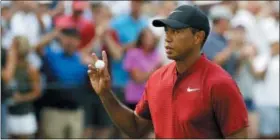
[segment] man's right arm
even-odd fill
[[[56,29],[51,32],[42,37],[41,41],[37,44],[36,44],[34,48],[35,48],[36,52],[41,55],[43,54],[43,48],[47,45],[54,39],[57,37],[60,31],[59,29]]]
[[[132,110],[128,108],[117,99],[112,91],[110,91],[101,95],[100,94],[100,98],[104,106],[104,107],[112,120],[123,132],[132,138],[140,138],[146,134],[152,127],[152,122],[137,115]]]
[[[152,124],[150,120],[151,120],[149,108],[147,95],[147,91],[148,87],[146,87],[144,92],[142,98],[136,107],[136,111],[138,115],[131,110],[129,109],[116,98],[111,90],[111,80],[108,69],[108,62],[107,55],[105,51],[102,51],[102,60],[103,60],[105,64],[104,68],[96,69],[98,68],[93,67],[93,64],[99,60],[95,53],[92,54],[92,58],[93,62],[94,63],[88,65],[88,73],[91,83],[92,86],[96,93],[100,98],[102,102],[104,107],[109,115],[112,121],[124,132],[129,136],[133,138],[139,138],[143,136],[149,129],[150,128],[152,128]],[[142,120],[140,116],[144,117],[143,118]],[[145,118],[149,119],[147,120],[143,119]]]

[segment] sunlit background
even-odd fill
[[[236,82],[242,92],[249,114],[249,138],[279,138],[279,1],[131,1],[54,1],[1,1],[1,138],[127,138],[111,122],[98,97],[92,89],[87,76],[87,65],[92,62],[90,55],[94,51],[100,58],[102,50],[106,50],[109,58],[109,69],[112,80],[112,89],[122,102],[133,110],[141,97],[146,82],[150,74],[160,67],[168,64],[173,61],[167,59],[164,48],[165,34],[164,29],[152,27],[152,19],[165,18],[179,5],[196,5],[208,15],[211,22],[211,32],[203,49],[203,53],[212,61],[218,64],[228,72]],[[155,138],[152,130],[145,138]]]

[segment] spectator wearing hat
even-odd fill
[[[37,51],[43,59],[43,65],[42,70],[46,78],[46,82],[47,84],[44,95],[41,100],[44,107],[41,113],[41,120],[42,138],[80,138],[83,130],[83,110],[79,101],[81,95],[83,97],[84,88],[86,88],[87,76],[86,69],[88,68],[82,62],[80,53],[77,50],[78,46],[80,42],[80,37],[79,33],[74,26],[70,23],[65,21],[65,19],[57,22],[56,29],[53,31],[45,35],[42,39],[35,47]]]
[[[80,49],[86,46],[90,41],[93,37],[93,35],[94,35],[92,22],[83,17],[83,13],[85,9],[89,6],[87,1],[73,1],[72,4],[72,10],[73,10],[71,15],[64,15],[60,16],[55,19],[55,22],[60,22],[60,20],[62,20],[70,24],[71,24],[79,31],[81,39],[78,49]]]

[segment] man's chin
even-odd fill
[[[167,58],[171,60],[176,60],[176,57],[169,55],[167,55]]]

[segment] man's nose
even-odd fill
[[[172,40],[172,36],[167,30],[166,34],[165,41],[169,43],[172,42],[173,38]]]
[[[165,41],[166,42],[168,43],[172,42],[172,37],[166,34]]]

